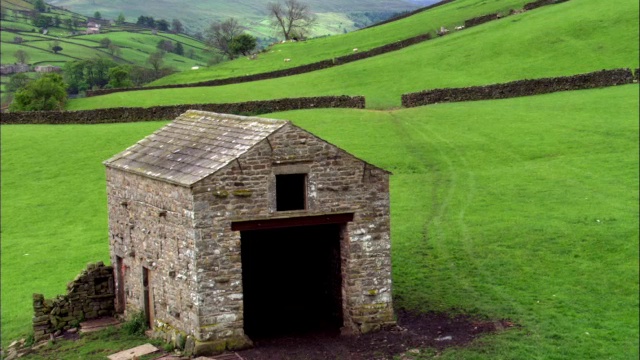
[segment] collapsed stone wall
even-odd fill
[[[454,102],[499,99],[535,95],[563,91],[586,89],[628,84],[632,83],[634,77],[630,69],[613,69],[600,71],[572,76],[515,81],[506,83],[459,88],[436,89],[402,95],[402,106],[407,107],[414,107],[444,102]]]
[[[0,118],[0,124],[87,124],[135,122],[173,119],[188,110],[199,110],[223,113],[249,115],[255,115],[280,111],[316,108],[365,108],[365,98],[361,96],[352,97],[346,96],[327,96],[325,97],[291,98],[261,101],[254,101],[238,103],[212,104],[189,104],[143,108],[111,108],[91,110],[69,111],[44,111],[3,113]]]
[[[80,322],[102,316],[110,316],[114,314],[114,289],[113,268],[100,262],[93,264],[89,264],[86,269],[67,285],[67,294],[58,296],[53,299],[45,299],[42,294],[33,294],[33,306],[34,312],[33,323],[34,339],[37,341],[49,338],[52,335],[56,336],[66,330],[79,326]]]

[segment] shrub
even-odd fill
[[[126,334],[131,335],[144,335],[147,328],[147,323],[146,318],[144,312],[137,312],[132,315],[129,320],[122,324],[122,329]]]

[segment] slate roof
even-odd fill
[[[190,186],[219,170],[246,152],[268,136],[289,123],[288,121],[249,117],[190,110],[180,116],[175,120],[127,149],[104,162],[106,166],[184,186]]]

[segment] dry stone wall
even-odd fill
[[[113,265],[118,263],[119,256],[122,268],[116,269],[120,276],[116,276],[117,287],[123,292],[125,304],[124,315],[129,316],[145,309],[144,297],[143,268],[147,268],[149,279],[149,287],[153,305],[154,328],[169,332],[175,329],[193,333],[197,328],[198,301],[195,297],[195,258],[192,196],[188,188],[153,180],[139,175],[127,173],[115,169],[107,168],[106,172],[107,184],[107,198],[109,213],[109,238]]]
[[[491,13],[493,14],[489,14],[469,19],[465,20],[464,24],[465,28],[469,28],[475,26],[488,22],[499,19],[500,15],[497,13]]]
[[[521,80],[507,83],[461,88],[436,89],[402,95],[402,105],[406,107],[414,107],[445,102],[454,102],[499,99],[550,93],[554,92],[595,88],[605,87],[632,83],[634,78],[630,69],[614,69],[563,77],[534,79],[530,80]]]
[[[93,264],[89,264],[86,269],[67,285],[67,294],[58,296],[53,299],[45,299],[42,294],[33,294],[33,306],[34,312],[33,323],[34,337],[36,341],[47,339],[52,335],[58,335],[64,331],[78,326],[82,321],[103,316],[110,316],[114,314],[114,289],[113,268],[100,262]]]
[[[0,124],[87,124],[136,122],[173,119],[189,110],[198,110],[232,114],[255,115],[289,110],[321,108],[365,108],[365,98],[361,96],[352,97],[346,96],[327,96],[325,97],[289,98],[272,100],[219,104],[190,104],[144,108],[112,108],[92,110],[70,111],[42,111],[1,113],[0,118]]]
[[[529,11],[527,10],[532,10],[543,6],[555,4],[565,2],[569,0],[538,0],[524,5],[523,9]]]

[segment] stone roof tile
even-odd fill
[[[249,117],[190,110],[162,128],[127,149],[104,162],[106,166],[173,183],[184,186],[190,186],[219,170],[243,154],[271,134],[286,125],[288,121]]]

